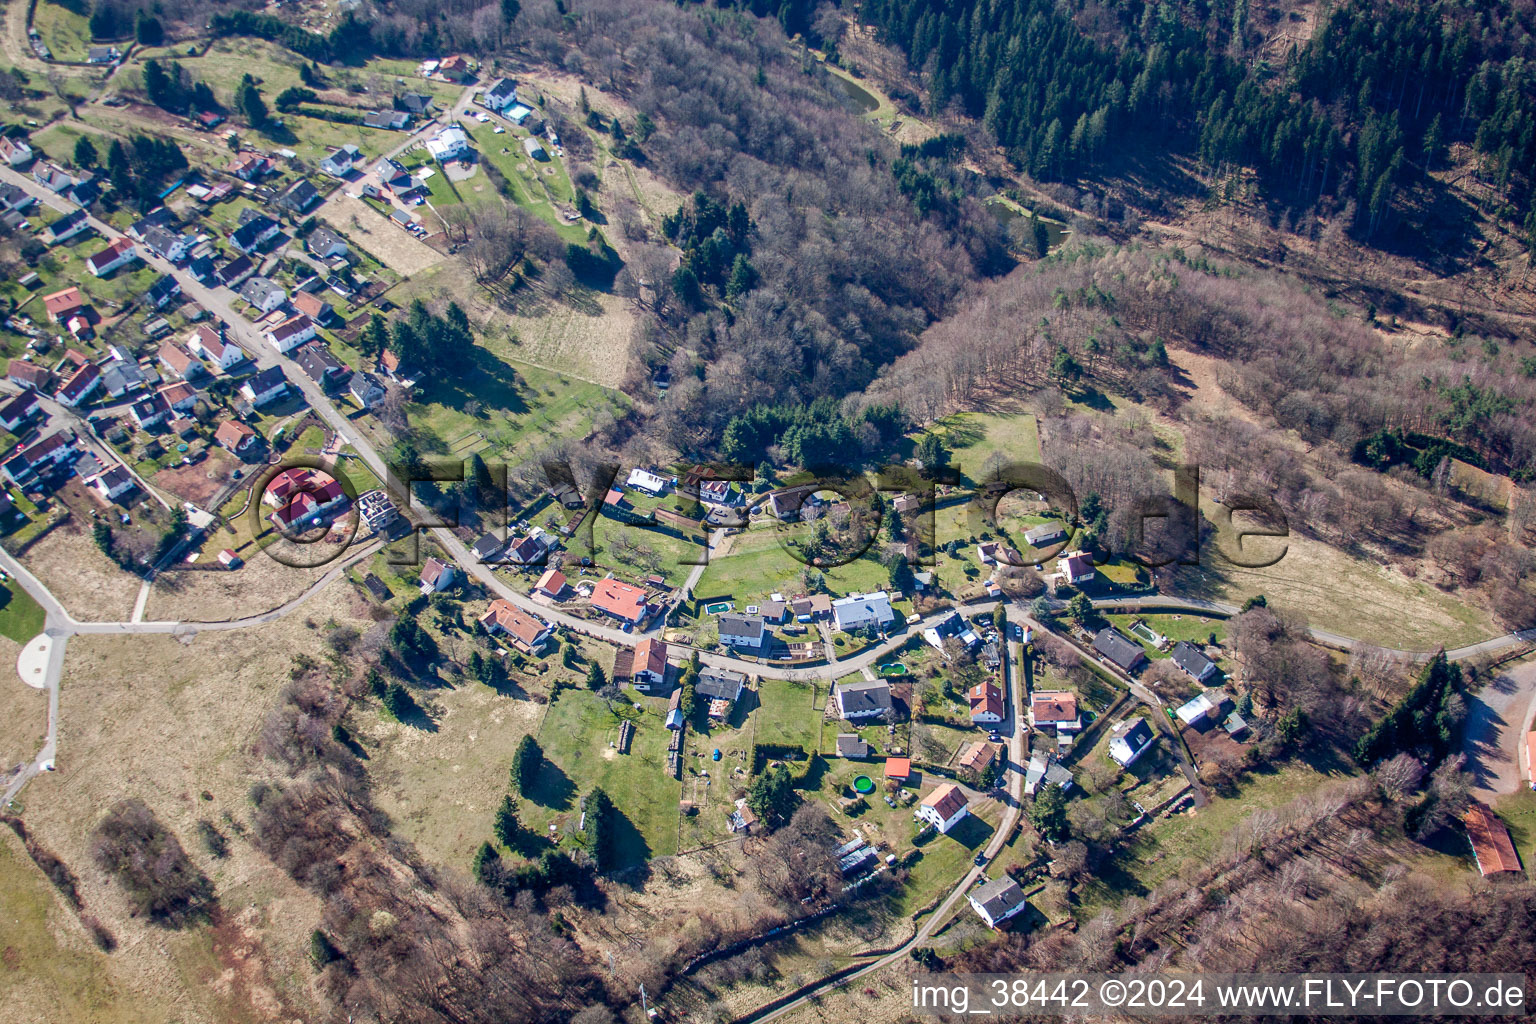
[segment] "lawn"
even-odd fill
[[[782,545],[787,534],[774,527],[756,527],[731,539],[727,554],[712,558],[695,589],[698,597],[730,597],[739,607],[766,599],[772,593],[796,594],[807,590],[803,575],[812,568],[799,560]],[[819,569],[830,592],[837,595],[878,591],[888,587],[890,573],[884,566],[867,555],[843,565]]]
[[[1518,791],[1497,800],[1495,809],[1508,828],[1522,864],[1528,874],[1536,870],[1536,792],[1523,783]]]
[[[756,710],[754,741],[759,744],[798,746],[809,752],[819,749],[824,728],[823,711],[827,696],[826,684],[821,682],[802,683],[776,678],[762,678],[758,684],[760,707]]]
[[[88,19],[86,15],[57,4],[43,0],[36,5],[32,24],[57,60],[68,61],[85,61],[92,42]]]
[[[618,701],[611,707],[592,692],[566,688],[549,707],[537,737],[547,758],[537,777],[530,800],[524,800],[524,823],[543,832],[551,822],[573,827],[580,815],[579,798],[599,786],[607,792],[620,816],[613,829],[616,866],[625,867],[677,852],[680,784],[666,772],[666,753],[670,735],[661,722],[664,706],[658,700],[642,712]],[[637,727],[629,755],[619,754],[613,747],[622,717],[630,719]]]
[[[952,465],[971,480],[980,480],[997,466],[1030,462],[1039,464],[1042,460],[1037,420],[1032,413],[1002,414],[964,412],[953,414],[938,421],[936,428],[952,452]]]
[[[1168,657],[1167,653],[1159,650],[1140,636],[1131,632],[1130,627],[1135,622],[1144,622],[1149,628],[1174,642],[1185,641],[1204,646],[1213,635],[1218,643],[1225,641],[1227,626],[1226,620],[1179,614],[1109,614],[1104,617],[1123,633],[1140,643],[1147,652],[1149,657]]]
[[[43,631],[45,613],[41,606],[12,579],[0,592],[0,633],[23,644]]]

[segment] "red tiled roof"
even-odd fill
[[[488,628],[495,626],[526,646],[530,646],[547,627],[539,620],[532,616],[526,614],[504,599],[495,599],[479,620],[480,624]]]
[[[245,424],[234,420],[227,420],[220,424],[214,436],[215,442],[229,448],[238,449],[242,447],[256,436],[255,431]]]
[[[922,806],[932,808],[942,820],[948,820],[960,810],[967,807],[968,801],[964,793],[955,784],[947,783],[940,786],[922,800]]]
[[[992,713],[1000,717],[1004,716],[1004,707],[1001,690],[994,684],[990,682],[981,682],[974,687],[967,693],[972,717],[983,711]]]
[[[911,765],[910,758],[902,757],[890,757],[885,761],[884,776],[889,779],[907,779],[911,773]]]
[[[549,568],[540,578],[536,585],[536,589],[546,593],[550,596],[558,596],[566,586],[567,581],[565,576],[557,569]]]
[[[994,761],[998,752],[998,748],[987,742],[977,742],[970,745],[959,761],[960,767],[973,771],[978,771],[983,769]]]
[[[637,622],[644,614],[646,603],[646,593],[644,589],[634,585],[610,578],[599,581],[595,586],[591,601],[592,607],[630,622]]]
[[[664,642],[648,637],[635,646],[632,667],[632,672],[646,671],[659,675],[665,675],[668,647]]]
[[[1036,691],[1032,698],[1031,707],[1035,722],[1041,724],[1074,721],[1078,719],[1077,699],[1076,694],[1064,691]]]
[[[84,299],[79,287],[70,287],[43,297],[44,305],[49,316],[56,319],[63,314],[79,308],[84,305]]]
[[[1506,826],[1489,808],[1479,803],[1473,803],[1466,812],[1463,819],[1482,876],[1521,871],[1519,860]]]

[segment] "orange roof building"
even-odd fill
[[[1521,865],[1507,829],[1501,820],[1485,805],[1474,802],[1465,813],[1463,820],[1480,872],[1484,877],[1499,876],[1522,872]]]
[[[595,583],[591,601],[593,608],[627,622],[638,623],[646,613],[646,591],[641,587],[611,578],[607,578]]]
[[[546,643],[552,634],[551,628],[535,617],[525,613],[504,599],[497,599],[491,602],[487,610],[478,620],[479,624],[492,634],[505,634],[515,647],[529,653],[534,653]]]
[[[536,591],[543,593],[552,598],[558,599],[566,587],[567,579],[558,569],[549,568],[542,574],[535,587]]]
[[[911,774],[911,763],[909,758],[903,757],[891,757],[886,759],[884,772],[885,778],[903,781],[909,778]]]

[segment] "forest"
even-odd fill
[[[1373,240],[1416,203],[1415,189],[1433,190],[1430,172],[1444,167],[1450,145],[1467,145],[1505,198],[1497,212],[1536,245],[1536,219],[1527,211],[1536,147],[1536,80],[1532,78],[1529,11],[1376,0],[1351,0],[1328,12],[1312,39],[1277,61],[1258,54],[1268,30],[1246,0],[1204,5],[1139,2],[1058,4],[1040,0],[935,5],[919,0],[866,0],[857,15],[906,54],[910,68],[920,74],[935,112],[954,106],[984,124],[1020,168],[1039,180],[1068,180],[1129,165],[1158,163],[1168,151],[1196,157],[1213,179],[1235,166],[1257,171],[1272,202],[1300,213],[1324,204],[1345,210],[1358,237]]]

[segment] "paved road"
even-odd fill
[[[0,807],[7,807],[30,779],[40,772],[51,770],[56,756],[60,682],[71,620],[64,608],[32,573],[1,548],[0,561],[27,593],[41,605],[45,612],[44,632],[53,639],[46,668],[44,683],[48,696],[47,725],[44,744],[36,757],[13,778],[0,797]]]
[[[1467,757],[1467,769],[1473,777],[1473,795],[1486,802],[1495,797],[1515,792],[1523,782],[1530,782],[1526,761],[1526,739],[1536,715],[1536,663],[1524,663],[1499,673],[1471,700],[1463,740],[1463,751]]]

